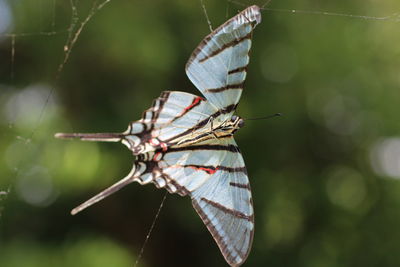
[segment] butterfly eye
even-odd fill
[[[235,115],[234,114],[231,118],[231,122],[232,122],[236,121],[238,117]]]
[[[239,128],[242,128],[244,125],[245,124],[243,119],[240,119],[240,121],[238,123]]]

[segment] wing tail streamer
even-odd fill
[[[79,139],[85,141],[94,141],[113,142],[119,142],[125,135],[122,133],[57,133],[56,132],[55,137],[61,139]]]
[[[99,193],[75,208],[71,211],[71,214],[74,215],[78,213],[92,205],[100,201],[110,195],[118,191],[122,188],[131,183],[137,179],[138,175],[136,175],[136,167],[134,164],[134,166],[129,174],[124,178],[120,180],[116,183]]]

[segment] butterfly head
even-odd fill
[[[244,125],[244,121],[241,117],[234,115],[233,114],[230,120],[230,124],[232,128],[236,130],[243,127]]]

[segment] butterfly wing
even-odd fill
[[[192,204],[217,243],[226,261],[232,266],[239,266],[246,260],[251,248],[254,231],[254,217],[252,200],[250,186],[246,170],[242,156],[233,139],[231,137],[229,143],[235,148],[235,152],[227,153],[216,173],[200,187],[192,193]]]
[[[226,22],[215,30],[202,41],[194,51],[188,61],[186,68],[187,75],[191,81],[213,105],[220,109],[224,109],[232,105],[236,106],[240,98],[246,74],[247,66],[249,62],[249,53],[251,46],[251,40],[252,32],[256,25],[261,22],[261,15],[259,7],[252,6],[247,8]]]
[[[158,188],[165,188],[171,193],[177,193],[181,195],[189,195],[192,199],[193,206],[211,233],[218,245],[227,262],[233,266],[238,266],[246,259],[250,251],[254,230],[254,217],[250,187],[246,169],[242,156],[232,136],[227,138],[211,139],[193,146],[169,148],[167,152],[159,151],[152,152],[139,156],[137,166],[142,166],[143,171],[138,181],[142,184],[153,182]]]
[[[154,100],[152,107],[145,111],[142,116],[142,119],[131,123],[124,135],[122,142],[137,155],[158,149],[163,149],[177,143],[184,138],[193,134],[199,128],[198,124],[203,125],[207,124],[210,117],[218,111],[201,97],[187,93],[175,91],[164,91],[160,97]]]

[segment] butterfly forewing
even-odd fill
[[[186,66],[186,72],[189,78],[192,82],[212,104],[221,109],[231,105],[236,105],[240,98],[244,82],[249,61],[249,53],[251,46],[251,38],[254,27],[261,22],[261,16],[259,7],[255,6],[251,6],[223,24],[203,40],[195,50],[191,56]]]

